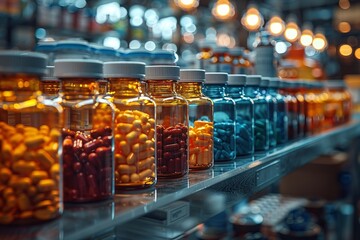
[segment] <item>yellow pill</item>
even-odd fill
[[[15,127],[17,132],[23,134],[25,130],[24,128],[25,128],[23,124],[17,124]]]
[[[119,142],[126,139],[123,138],[123,135],[119,134],[115,134],[115,142]]]
[[[22,211],[24,212],[20,213],[19,218],[22,219],[29,219],[33,217],[33,211]]]
[[[120,114],[116,119],[117,122],[128,123],[132,123],[135,119],[135,117],[131,114],[130,114],[124,113],[126,114]]]
[[[2,149],[1,153],[2,159],[4,159],[6,161],[12,161],[13,157],[13,153],[12,152],[13,150],[11,145],[5,142],[4,141],[2,145]]]
[[[122,165],[119,165],[118,169],[116,170],[118,170],[120,174],[131,174],[136,172],[136,168],[135,166],[131,166],[124,164],[120,164]]]
[[[36,160],[38,159],[38,155],[37,151],[32,150],[30,151],[26,151],[26,154],[23,155],[24,160],[29,161]]]
[[[39,135],[35,135],[35,136],[28,137],[24,142],[26,146],[30,149],[33,149],[41,147],[41,145],[45,143],[45,140],[43,136]]]
[[[53,218],[57,216],[58,213],[57,208],[50,206],[49,206],[45,208],[37,209],[34,213],[34,217],[40,220],[48,220]]]
[[[31,209],[31,202],[27,195],[25,194],[20,194],[18,197],[18,206],[21,211],[26,211]]]
[[[126,160],[124,156],[120,154],[115,154],[115,161],[116,165],[122,164],[126,163]]]
[[[198,140],[196,140],[195,143],[196,146],[200,147],[204,147],[208,145],[208,141]]]
[[[138,120],[134,120],[132,124],[133,124],[133,128],[136,129],[142,129],[142,124],[141,120],[137,119]]]
[[[54,142],[58,142],[61,135],[60,131],[58,129],[52,128],[49,135],[52,141]]]
[[[13,171],[19,174],[24,175],[28,175],[33,171],[35,170],[36,166],[37,165],[33,162],[27,162],[23,160],[18,160],[20,161],[14,162],[12,167]]]
[[[36,184],[41,180],[49,178],[48,177],[48,173],[45,171],[39,170],[35,170],[37,171],[33,171],[30,177],[33,183]]]
[[[50,200],[46,200],[42,201],[38,203],[37,203],[35,207],[37,208],[41,208],[53,205],[53,202]]]
[[[143,125],[142,126],[142,130],[144,133],[148,133],[150,129],[151,129],[153,125],[152,126],[149,122]]]
[[[42,149],[41,149],[37,151],[38,155],[38,159],[41,166],[45,169],[50,169],[51,167],[55,162],[55,161],[51,155],[44,150]]]
[[[14,190],[10,187],[8,187],[4,189],[2,193],[3,198],[5,199],[10,198],[8,197],[14,195]]]
[[[136,153],[141,152],[147,149],[147,144],[141,144],[137,143],[132,146],[132,151]]]
[[[26,191],[29,197],[32,197],[36,195],[37,191],[36,187],[34,186],[30,186]]]
[[[200,148],[198,147],[194,147],[196,148],[190,148],[189,154],[191,155],[192,154],[198,154],[200,152]]]
[[[137,165],[138,170],[141,171],[145,169],[146,169],[150,168],[153,163],[155,162],[155,158],[153,157],[149,157],[144,160],[138,162]]]
[[[130,178],[129,175],[122,175],[120,178],[121,183],[129,183],[130,182]]]
[[[135,163],[136,159],[136,157],[134,153],[130,153],[127,157],[126,160],[127,164],[132,165]]]
[[[20,191],[28,190],[27,189],[31,186],[32,182],[31,179],[27,177],[23,177],[13,181],[13,182],[9,184],[13,185],[11,186]]]
[[[126,135],[126,140],[129,144],[133,144],[137,139],[139,135],[139,132],[137,131],[132,131]]]
[[[48,135],[50,131],[50,128],[46,125],[42,125],[41,127],[40,125],[39,132],[44,135]]]
[[[26,153],[27,149],[25,145],[23,144],[19,144],[21,145],[18,145],[15,149],[13,153],[13,156],[14,160],[18,160],[26,157],[24,155],[28,154]]]
[[[147,169],[139,173],[139,176],[140,180],[144,180],[148,177],[151,177],[153,175],[153,171],[151,169]]]
[[[190,157],[189,162],[190,166],[196,166],[197,161],[196,156],[195,154],[191,154]]]
[[[196,132],[194,131],[189,131],[189,137],[191,140],[195,140],[197,136]]]
[[[198,133],[198,137],[200,140],[209,141],[211,139],[211,135],[206,133],[200,133],[199,135]]]
[[[42,181],[41,179],[37,186],[37,188],[39,191],[40,192],[46,192],[54,190],[56,186],[55,182],[51,179],[43,179]]]
[[[61,181],[60,180],[60,164],[56,163],[54,164],[53,164],[50,170],[50,174],[52,179],[57,182]]]
[[[144,115],[143,115],[139,117],[141,118],[140,119],[143,124],[146,124],[149,120],[148,121],[148,116]]]
[[[149,131],[148,136],[149,139],[153,139],[155,135],[155,131],[152,127]]]
[[[38,133],[38,129],[34,127],[32,127],[28,126],[24,128],[25,135],[26,134],[37,134]]]
[[[204,126],[210,122],[202,121],[194,121],[194,127],[197,128]]]
[[[116,128],[119,133],[126,134],[130,132],[132,128],[132,124],[128,123],[118,123],[116,127]]]
[[[14,135],[9,139],[9,140],[12,146],[15,147],[19,145],[23,140],[24,138],[22,134],[18,133]]]
[[[3,167],[5,168],[1,168],[0,171],[0,180],[2,183],[6,183],[10,178],[12,173],[10,169]]]
[[[121,141],[120,144],[120,148],[123,154],[126,156],[130,153],[130,147],[126,141]]]
[[[146,143],[147,148],[150,148],[155,146],[155,142],[152,140],[147,140]]]
[[[130,180],[130,181],[134,183],[134,182],[138,182],[140,179],[139,175],[137,173],[133,173],[132,175],[131,173]]]

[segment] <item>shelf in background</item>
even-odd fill
[[[0,226],[0,239],[76,239],[85,238],[101,234],[118,225],[126,223],[138,218],[158,208],[173,202],[190,196],[203,190],[212,190],[224,193],[232,198],[226,200],[228,205],[233,204],[240,199],[260,190],[279,180],[284,175],[309,162],[319,155],[327,152],[337,146],[346,144],[355,137],[360,135],[360,121],[355,120],[350,123],[332,130],[285,145],[260,156],[256,156],[252,158],[238,159],[234,162],[216,164],[214,168],[206,171],[192,172],[180,179],[172,180],[160,180],[155,188],[139,193],[117,194],[113,200],[97,203],[66,205],[64,213],[62,217],[51,222],[28,226]]]

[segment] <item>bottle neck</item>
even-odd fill
[[[233,98],[238,98],[244,95],[244,91],[242,86],[227,86],[226,91],[227,95]]]
[[[61,79],[61,93],[63,98],[66,99],[85,99],[90,98],[96,96],[99,92],[99,88],[97,80],[92,78],[64,78],[66,79]]]
[[[169,80],[147,80],[146,83],[146,91],[149,96],[158,97],[165,97],[172,96],[176,94],[176,82],[177,81],[168,79]]]
[[[196,82],[178,82],[176,85],[176,92],[185,97],[186,98],[197,97],[201,97],[202,95],[202,83]]]
[[[41,80],[40,85],[40,90],[42,93],[43,94],[49,96],[57,96],[59,94],[60,86],[60,81],[48,80]]]
[[[40,93],[39,88],[40,90],[40,78],[34,75],[16,74],[0,74],[0,100],[8,102],[20,101],[24,101],[31,98],[37,97]]]
[[[140,79],[130,78],[110,78],[109,80],[110,84],[109,91],[112,96],[116,98],[130,98],[137,97],[142,94]]]
[[[203,92],[205,95],[211,98],[222,98],[225,94],[225,86],[220,84],[212,84],[210,85],[204,85]]]
[[[246,86],[244,90],[246,96],[251,97],[257,97],[259,94],[259,86]]]

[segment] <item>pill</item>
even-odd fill
[[[132,151],[135,152],[139,152],[143,151],[147,149],[147,145],[145,144],[141,144],[137,143],[132,146]]]
[[[130,181],[133,182],[138,182],[140,179],[139,175],[136,173],[132,173],[130,176]]]
[[[128,123],[132,123],[135,119],[135,117],[131,114],[119,114],[116,119],[117,122]]]
[[[99,172],[98,171],[95,166],[90,163],[91,162],[86,162],[84,166],[86,174],[88,175],[93,174],[91,175],[95,175]]]
[[[152,127],[149,131],[148,135],[148,139],[154,139],[155,133],[155,131]]]
[[[23,193],[19,195],[17,200],[19,209],[22,211],[26,211],[31,209],[32,205],[30,200],[28,196],[25,194]]]
[[[136,159],[136,158],[135,154],[131,152],[127,157],[126,160],[127,164],[132,165],[135,163]]]
[[[114,157],[116,165],[122,164],[126,163],[126,158],[121,154],[115,154],[115,157]]]
[[[40,220],[48,220],[54,218],[58,213],[57,214],[57,209],[54,207],[49,206],[47,207],[35,210],[34,215],[34,217]]]
[[[132,131],[126,135],[126,139],[127,143],[132,144],[136,141],[139,135],[140,135],[138,131]]]
[[[53,128],[50,130],[50,134],[49,135],[51,139],[53,142],[57,142],[59,139],[61,135],[60,131],[58,129],[54,128]]]
[[[9,224],[14,221],[14,217],[12,213],[0,213],[0,223],[3,224]]]
[[[146,134],[140,134],[138,140],[139,143],[145,143],[148,139],[148,138]]]
[[[140,172],[141,171],[145,169],[150,168],[151,165],[155,162],[155,158],[153,157],[149,157],[144,160],[138,162],[137,164],[137,168]]]
[[[66,152],[71,152],[72,150],[73,144],[73,140],[70,138],[65,138],[63,141],[63,150]]]
[[[48,173],[45,171],[40,170],[36,170],[32,172],[30,177],[33,183],[36,184],[41,180],[49,178],[48,177]]]
[[[91,165],[97,168],[101,167],[100,166],[100,160],[98,159],[98,155],[95,153],[90,153],[88,156],[88,160]]]
[[[130,132],[132,128],[132,124],[128,123],[118,123],[116,126],[117,131],[122,134],[126,134]]]
[[[85,175],[81,172],[76,175],[76,179],[78,194],[79,198],[85,198],[86,196],[87,191],[86,180]]]
[[[29,149],[33,149],[41,147],[41,145],[45,143],[45,140],[43,136],[39,135],[34,135],[36,136],[33,136],[26,138],[24,142],[27,148],[28,147]]]
[[[52,201],[50,200],[45,200],[38,202],[35,207],[36,208],[42,208],[53,205]]]
[[[12,173],[11,170],[5,167],[2,167],[0,170],[0,181],[5,184],[6,184],[6,183],[10,178]]]
[[[124,175],[126,174],[122,175],[121,174],[120,181],[122,183],[129,183],[130,182],[130,178],[129,175]]]
[[[53,190],[55,190],[56,185],[54,181],[51,179],[42,179],[44,180],[40,180],[37,186],[38,191],[41,192],[47,192]]]
[[[101,163],[105,163],[106,161],[111,159],[111,148],[109,147],[98,147],[95,152],[96,152],[97,155],[100,162]]]
[[[136,168],[135,166],[131,166],[124,164],[120,164],[122,165],[119,165],[117,170],[118,170],[120,174],[131,174],[136,172]]]
[[[98,186],[96,182],[96,179],[93,174],[92,176],[91,174],[87,176],[87,180],[89,192],[89,195],[94,198],[95,198],[99,195],[99,191]]]
[[[153,175],[153,171],[151,169],[147,169],[145,170],[140,172],[139,175],[140,180],[145,180],[147,178],[152,176]]]
[[[51,155],[44,150],[43,149],[40,149],[37,151],[38,155],[38,160],[41,166],[45,169],[49,169],[55,162]]]
[[[16,133],[18,134],[14,134],[9,140],[10,144],[11,142],[12,147],[16,147],[17,146],[21,143],[22,143],[24,138],[22,134]]]
[[[163,151],[176,151],[180,149],[180,148],[179,144],[175,143],[173,144],[165,145],[163,149],[165,150]]]

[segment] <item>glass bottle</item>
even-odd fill
[[[334,127],[339,125],[345,122],[345,112],[344,103],[346,100],[346,96],[343,91],[344,87],[344,83],[340,80],[330,80],[326,82],[326,86],[327,90],[326,92],[328,96],[328,101],[326,102],[325,113],[325,123],[331,127]]]
[[[280,84],[280,93],[285,96],[285,99],[287,103],[288,111],[288,140],[293,140],[298,138],[298,111],[299,113],[298,106],[298,102],[296,96],[292,93],[296,88],[296,86],[293,81],[281,81]]]
[[[213,103],[210,98],[206,97],[202,92],[202,88],[205,78],[205,71],[198,69],[182,69],[180,72],[180,80],[177,84],[176,91],[184,97],[188,101],[189,121],[189,168],[192,170],[197,170],[208,169],[212,167],[214,163],[214,157],[213,128],[214,124],[213,119]]]
[[[40,90],[45,98],[53,100],[59,96],[60,82],[60,80],[55,77],[54,74],[54,66],[46,66],[47,72],[45,76],[41,78],[40,85]]]
[[[205,84],[203,90],[204,94],[209,97],[213,101],[214,105],[214,161],[219,162],[235,160],[236,156],[235,125],[235,102],[232,98],[228,97],[225,93],[225,85],[228,79],[228,74],[219,72],[210,72],[205,74]]]
[[[212,67],[214,67],[215,66],[211,64],[211,60],[213,56],[212,45],[214,45],[210,42],[206,41],[202,42],[200,42],[199,45],[200,50],[198,54],[196,56],[196,66],[201,69],[203,69],[207,71],[216,71],[216,69]]]
[[[211,59],[211,65],[212,63],[216,72],[220,72],[231,73],[232,68],[232,64],[231,59],[228,53],[228,49],[229,48],[225,47],[218,46],[213,48],[213,55]]]
[[[277,113],[277,102],[276,97],[273,96],[269,94],[269,89],[268,89],[270,81],[270,77],[262,77],[261,80],[260,84],[259,89],[260,94],[265,98],[268,103],[269,111],[269,148],[275,148],[277,145],[276,131]]]
[[[292,95],[296,97],[298,106],[297,105],[298,111],[297,116],[298,114],[298,137],[300,138],[304,137],[305,133],[304,134],[305,122],[305,101],[303,93],[302,95],[303,82],[298,80],[293,82],[293,86],[290,90],[289,88],[288,90]]]
[[[313,135],[320,132],[322,113],[323,115],[321,99],[319,97],[317,83],[315,82],[311,82],[307,81],[305,84],[304,92],[305,100],[305,135],[308,136]]]
[[[262,30],[257,33],[256,38],[254,44],[255,50],[254,48],[255,54],[255,72],[256,74],[261,75],[265,77],[275,77],[277,74],[275,61],[274,54],[274,46],[272,45],[271,38],[270,40],[271,36],[268,31]]]
[[[265,151],[269,150],[269,127],[270,129],[269,120],[269,110],[268,103],[265,98],[261,95],[259,91],[259,87],[261,80],[261,75],[247,75],[246,81],[245,92],[245,96],[251,98],[254,102],[254,151],[259,153],[263,153]]]
[[[155,102],[142,93],[140,84],[145,75],[145,64],[140,62],[106,62],[104,65],[104,76],[110,83],[110,92],[111,100],[116,107],[114,128],[115,160],[114,166],[115,174],[115,186],[116,190],[137,190],[153,186],[156,182],[155,145]]]
[[[114,193],[113,166],[114,159],[113,152],[114,147],[113,140],[114,133],[113,132],[114,112],[115,108],[114,105],[98,95],[98,79],[103,78],[103,66],[102,62],[96,60],[74,59],[55,60],[55,76],[61,79],[60,102],[64,109],[65,119],[64,127],[62,132],[63,142],[63,160],[64,182],[64,202],[84,202],[104,200],[112,197]]]
[[[279,83],[280,83],[278,78],[270,78],[270,80],[268,88],[268,93],[272,96],[276,98],[276,113],[277,111],[276,126],[275,131],[277,146],[278,146],[287,142],[288,140],[288,110],[287,103],[284,96],[279,93]]]
[[[47,58],[44,54],[31,52],[17,51],[0,51],[0,159],[1,163],[0,172],[1,179],[0,184],[1,193],[0,224],[32,224],[49,220],[58,217],[63,211],[62,176],[60,155],[62,147],[61,142],[61,127],[63,119],[62,110],[60,105],[48,99],[43,98],[39,89],[41,76],[45,75]]]
[[[158,178],[178,178],[188,174],[188,140],[189,126],[188,103],[183,97],[176,92],[176,83],[179,79],[180,70],[178,66],[160,65],[154,66],[147,66],[145,70],[146,92],[150,98],[154,100],[156,105],[156,122],[157,154],[157,174]]]
[[[228,78],[226,91],[228,96],[232,98],[235,102],[236,106],[236,116],[235,120],[236,124],[236,135],[235,133],[236,141],[236,147],[237,157],[241,156],[252,155],[254,152],[254,101],[244,95],[244,87],[246,83],[246,75],[238,74],[229,74]]]

